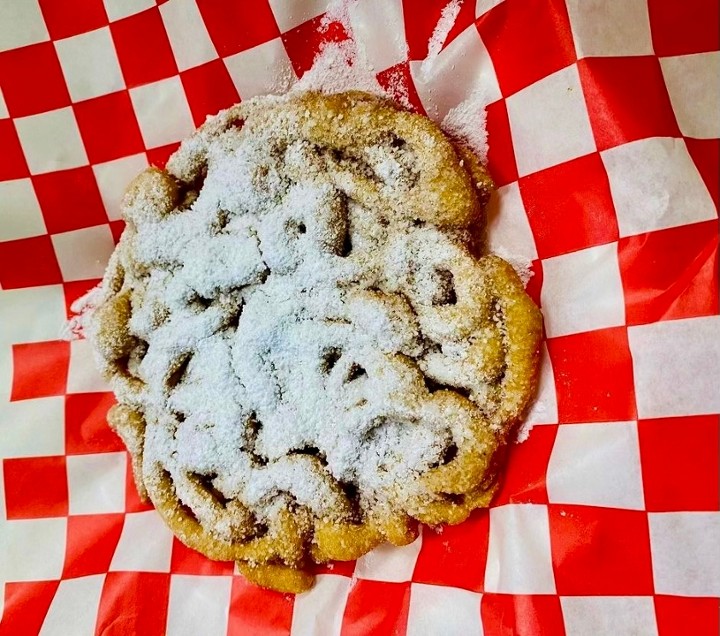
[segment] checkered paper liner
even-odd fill
[[[512,448],[504,486],[493,506],[460,526],[428,531],[406,548],[383,547],[355,562],[320,567],[314,590],[294,598],[256,588],[235,573],[232,564],[211,562],[176,541],[151,508],[140,501],[130,477],[127,453],[104,421],[113,396],[95,372],[87,342],[58,339],[70,302],[96,283],[120,233],[119,202],[125,184],[148,164],[160,165],[206,115],[270,89],[281,74],[303,75],[323,42],[347,37],[343,26],[320,29],[324,0],[167,0],[5,0],[0,3],[0,491],[0,634],[204,634],[316,634],[657,635],[717,635],[720,588],[718,464],[720,393],[720,320],[718,308],[718,206],[720,70],[717,0],[462,0],[455,24],[428,74],[420,66],[446,0],[361,0],[349,10],[354,36],[364,46],[382,84],[402,82],[415,106],[439,118],[479,87],[488,92],[489,166],[498,186],[490,217],[490,245],[533,262],[529,291],[544,310],[546,330],[539,397],[528,419],[535,425],[526,441]]]

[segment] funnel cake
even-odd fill
[[[213,559],[234,560],[246,578],[271,589],[298,593],[313,585],[312,563],[358,558],[385,540],[400,546],[415,540],[418,524],[461,523],[473,509],[488,505],[495,490],[504,449],[535,389],[542,318],[510,265],[494,255],[481,256],[477,243],[492,182],[475,156],[453,145],[430,119],[401,110],[390,102],[362,93],[304,94],[282,98],[260,98],[228,109],[208,121],[175,152],[164,171],[150,167],[129,186],[122,209],[128,224],[108,267],[88,332],[102,369],[119,401],[107,417],[130,451],[136,485],[182,542]]]

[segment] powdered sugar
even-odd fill
[[[461,0],[451,0],[443,9],[439,19],[428,42],[428,50],[427,55],[421,66],[421,73],[427,75],[431,72],[433,64],[440,52],[451,30],[454,25],[461,8]]]
[[[300,92],[308,90],[314,90],[330,94],[351,90],[360,90],[383,96],[385,92],[378,82],[375,75],[370,69],[363,65],[361,60],[357,56],[357,50],[353,40],[347,40],[339,43],[333,42],[324,44],[314,62],[312,66],[292,88],[290,92]]]
[[[479,158],[483,164],[487,162],[488,143],[486,125],[488,97],[480,91],[476,91],[467,99],[448,111],[441,125],[444,131],[468,146]]]
[[[77,340],[83,338],[95,309],[102,299],[103,294],[101,285],[98,285],[73,302],[70,307],[72,314],[69,320],[62,326],[60,336],[64,340]]]
[[[400,489],[407,495],[423,490],[417,477],[438,461],[450,443],[461,444],[466,432],[457,428],[452,413],[441,414],[429,407],[421,370],[405,360],[436,360],[424,369],[442,374],[452,356],[465,355],[463,346],[438,316],[436,301],[447,292],[445,279],[438,272],[470,258],[462,244],[435,228],[417,227],[401,214],[380,223],[371,211],[353,200],[347,170],[297,135],[304,113],[280,111],[261,127],[251,117],[273,106],[278,100],[256,100],[246,108],[245,125],[255,132],[244,136],[229,123],[235,115],[223,112],[224,129],[211,120],[205,132],[186,142],[167,165],[190,181],[204,160],[207,165],[202,189],[185,193],[182,208],[162,212],[160,175],[126,203],[131,224],[118,249],[126,272],[137,271],[130,333],[148,344],[133,370],[145,384],[139,401],[152,430],[145,444],[145,462],[159,462],[172,474],[180,499],[195,509],[203,506],[187,475],[200,475],[227,499],[238,499],[264,517],[272,513],[279,496],[291,498],[321,517],[342,511],[337,483],[354,483],[362,499],[379,506]],[[364,148],[367,164],[388,187],[403,187],[407,148],[388,144]],[[456,380],[482,397],[482,382],[460,374]],[[125,384],[117,384],[118,399],[137,402],[139,396],[123,394]],[[445,353],[428,352],[427,336],[441,344]],[[198,518],[212,516],[211,508],[199,510]],[[218,532],[230,533],[231,527],[220,524]]]

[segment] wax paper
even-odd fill
[[[718,468],[720,393],[720,319],[718,310],[718,207],[720,68],[717,0],[453,0],[359,0],[324,20],[325,0],[85,0],[2,0],[0,9],[0,634],[116,635],[334,634],[643,635],[718,634],[720,567]],[[322,46],[353,37],[383,87],[439,121],[464,101],[481,95],[487,104],[488,165],[497,185],[488,218],[488,246],[531,273],[527,289],[544,310],[545,333],[539,394],[517,444],[512,445],[504,484],[492,507],[459,526],[424,530],[416,542],[403,548],[382,547],[355,562],[319,566],[316,586],[295,598],[250,586],[229,563],[213,563],[175,541],[152,508],[140,501],[131,480],[127,452],[104,420],[113,397],[95,371],[87,341],[61,339],[69,304],[97,282],[123,226],[118,207],[126,183],[148,164],[162,166],[177,144],[211,113],[254,95],[285,90],[309,69]],[[483,115],[478,110],[476,139],[483,140]]]

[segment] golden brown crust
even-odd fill
[[[328,96],[312,93],[286,100],[238,105],[208,121],[170,160],[167,172],[152,168],[138,176],[129,188],[123,205],[128,227],[103,281],[104,298],[95,315],[90,334],[106,375],[121,400],[108,419],[132,453],[134,479],[181,541],[213,559],[235,560],[249,581],[284,592],[301,592],[312,585],[309,562],[356,559],[386,540],[402,546],[416,539],[418,522],[434,525],[460,523],[476,508],[488,506],[497,487],[498,461],[535,391],[542,324],[540,312],[526,294],[512,267],[496,256],[474,257],[468,247],[468,232],[481,225],[492,182],[484,167],[467,149],[454,146],[430,120],[398,109],[394,104],[358,92]],[[373,245],[381,224],[386,228],[387,255],[400,248],[416,255],[419,278],[427,245],[439,241],[431,298],[411,281],[380,271],[378,282],[346,291],[345,301],[385,308],[390,316],[410,316],[425,342],[420,353],[384,352],[376,368],[369,364],[364,372],[373,379],[384,374],[400,383],[406,396],[393,396],[412,419],[440,421],[453,433],[447,456],[422,472],[409,495],[405,483],[382,491],[382,506],[348,493],[318,456],[294,455],[287,460],[312,473],[335,504],[332,513],[318,516],[307,505],[291,502],[263,521],[256,505],[218,493],[210,476],[176,470],[159,459],[153,436],[163,427],[178,427],[174,412],[149,412],[145,395],[150,389],[137,370],[150,346],[131,321],[145,307],[149,276],[161,266],[142,261],[131,246],[148,225],[161,232],[165,219],[189,209],[202,187],[211,144],[221,136],[257,135],[275,126],[278,146],[299,139],[315,150],[294,164],[287,156],[280,165],[290,180],[302,180],[308,174],[320,174],[360,209],[374,211],[373,219],[355,218],[352,227],[362,245]],[[400,179],[391,183],[366,149],[399,147],[413,162],[399,165]],[[331,228],[342,228],[341,236],[350,232],[346,208],[333,201],[325,211]],[[187,366],[187,357],[175,356],[161,379],[168,392]],[[241,302],[225,291],[212,300],[225,314],[223,329]],[[167,320],[167,309],[156,307],[149,322],[158,330]],[[344,248],[332,234],[318,238],[327,252]],[[374,259],[386,253],[359,255],[360,263],[375,271]],[[255,186],[263,192],[265,173],[259,167]]]

